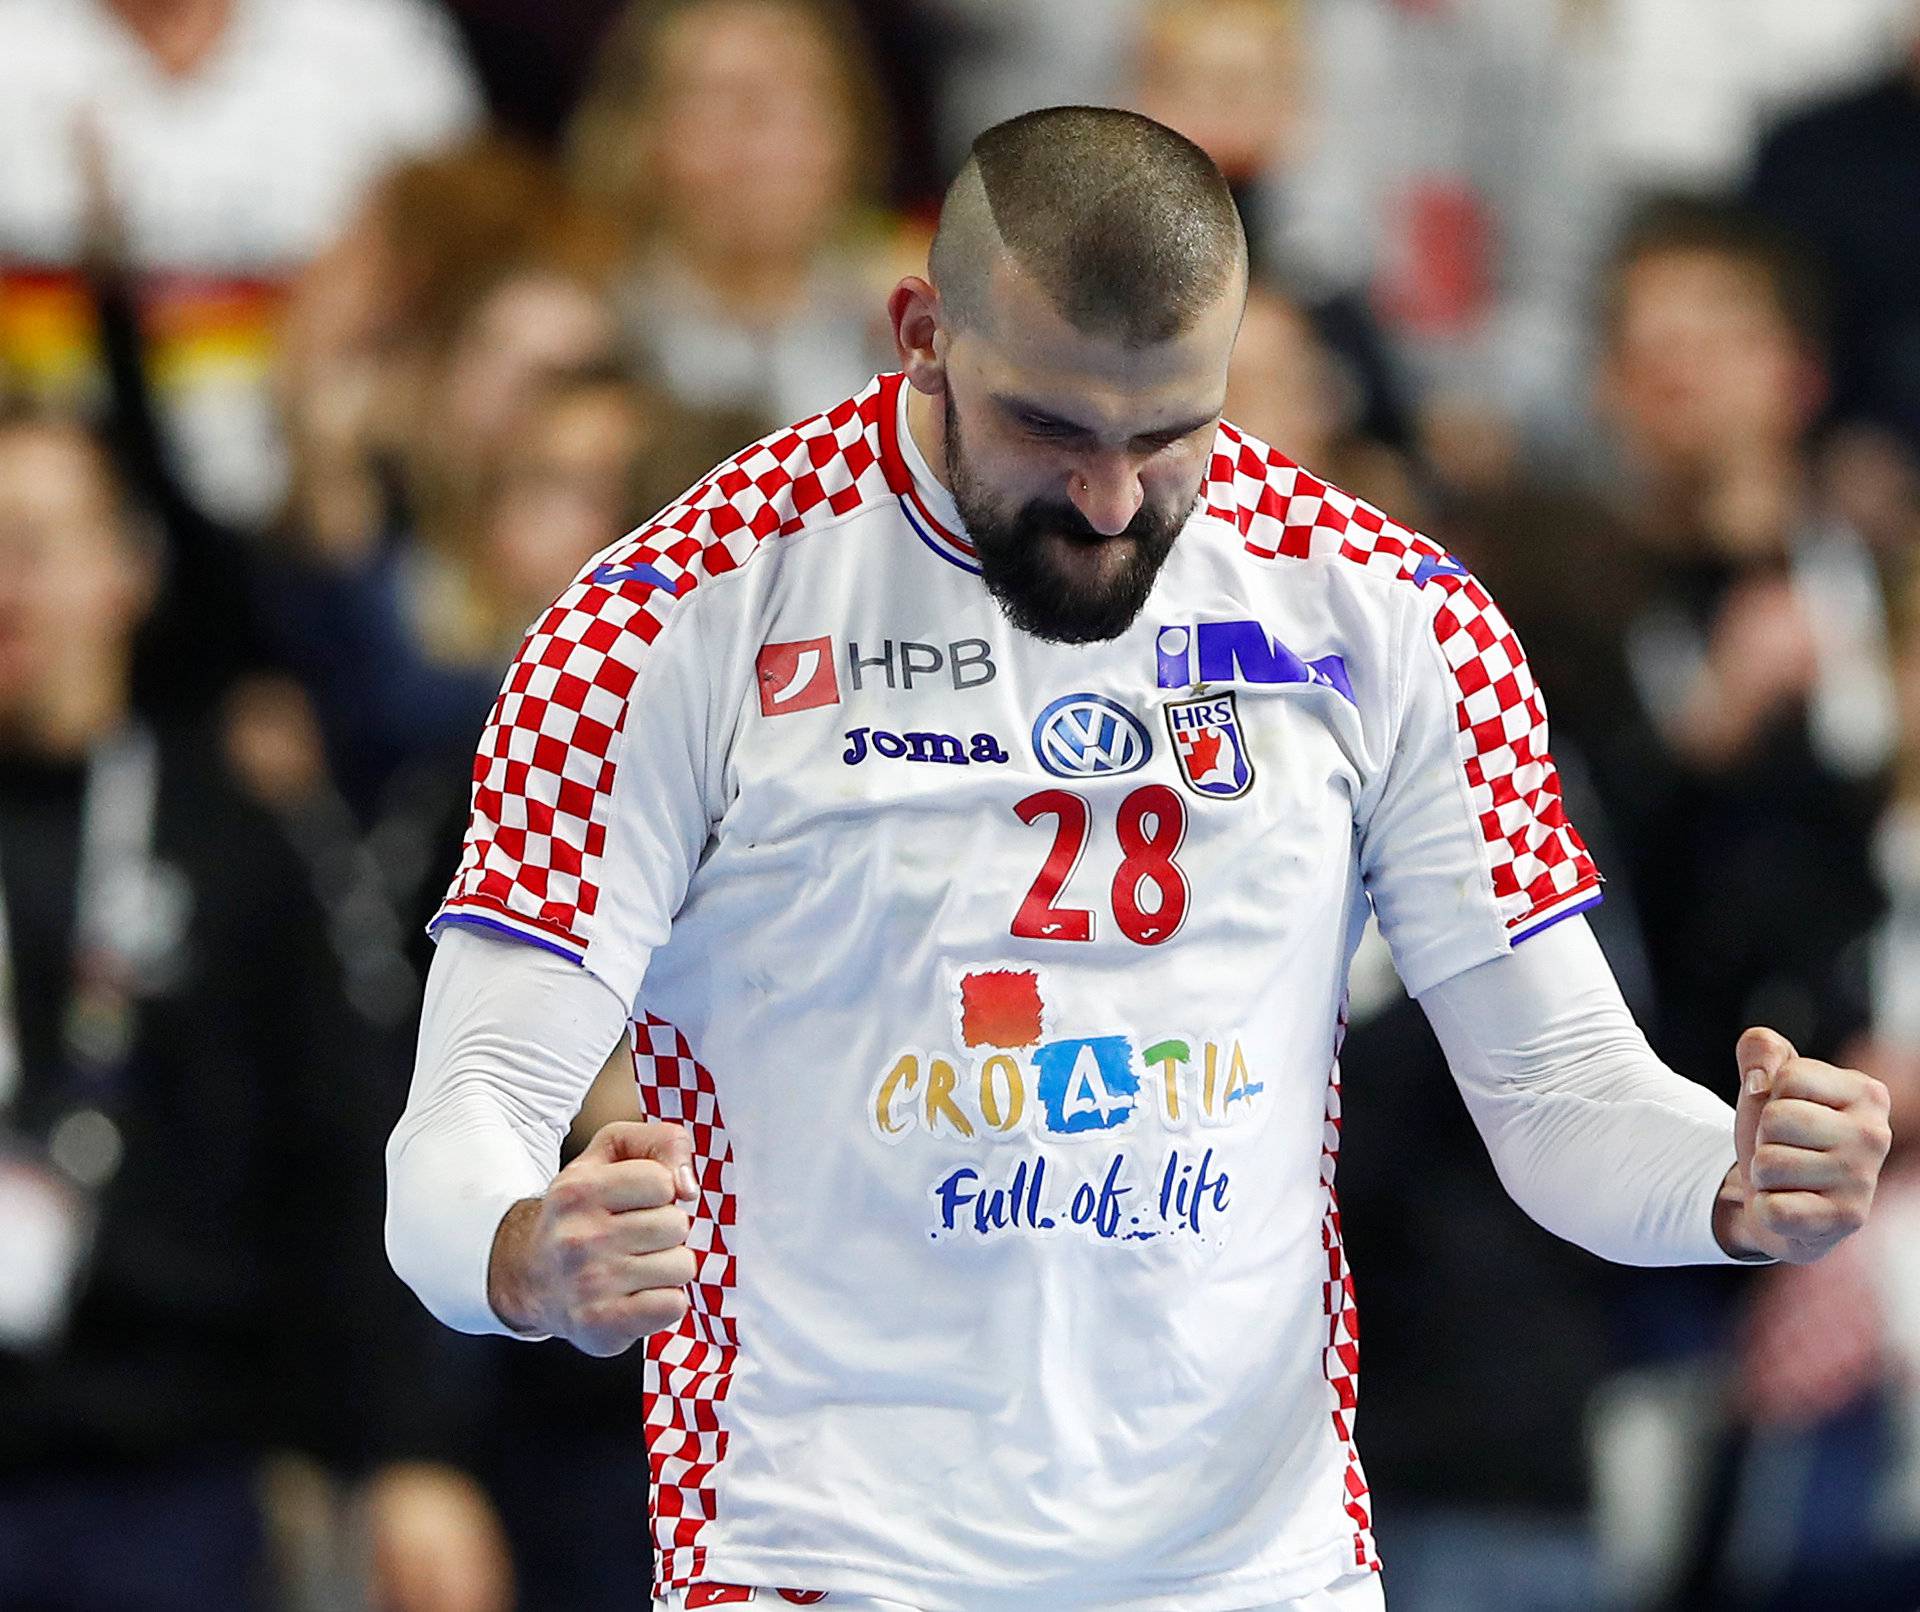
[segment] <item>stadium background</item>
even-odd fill
[[[1920,5],[1913,0],[0,0],[0,562],[10,523],[112,520],[159,555],[133,699],[159,731],[196,735],[283,855],[278,930],[301,930],[338,986],[246,1072],[313,1126],[270,1147],[197,1037],[172,1031],[170,1100],[180,1123],[277,1163],[247,1225],[200,1221],[210,1251],[251,1240],[310,1279],[267,1284],[267,1313],[222,1362],[223,1400],[165,1357],[180,1321],[84,1298],[66,1345],[30,1365],[0,1361],[0,1573],[23,1518],[57,1492],[106,1539],[163,1516],[209,1470],[264,1498],[273,1606],[638,1607],[647,1560],[637,1361],[436,1334],[384,1270],[378,1250],[379,1139],[398,1114],[426,949],[419,934],[457,848],[469,750],[521,627],[587,555],[758,432],[847,395],[887,359],[883,292],[921,263],[943,179],[984,125],[1033,105],[1094,101],[1146,110],[1203,143],[1235,183],[1254,243],[1256,289],[1237,355],[1229,415],[1331,479],[1443,539],[1487,580],[1530,644],[1572,810],[1611,881],[1597,927],[1655,1047],[1730,1096],[1737,1031],[1781,1027],[1802,1051],[1870,1068],[1896,1089],[1896,1150],[1870,1232],[1817,1267],[1757,1272],[1621,1272],[1557,1243],[1507,1203],[1416,1010],[1371,944],[1356,963],[1340,1186],[1366,1327],[1360,1436],[1395,1611],[1920,1607],[1920,1183],[1903,1143],[1902,1103],[1920,1103]],[[21,720],[56,612],[44,568],[0,563],[0,823],[17,828],[39,775]],[[114,1177],[96,1266],[108,1291],[141,1171]],[[15,924],[15,975],[60,981],[32,923]],[[595,1089],[600,1120],[631,1106],[617,1076]],[[246,988],[278,1002],[287,984],[253,967]]]

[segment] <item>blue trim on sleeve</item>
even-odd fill
[[[1588,898],[1571,907],[1554,914],[1535,926],[1511,937],[1509,945],[1517,945],[1542,933],[1564,920],[1585,912],[1601,904],[1604,899],[1604,891],[1596,889]]]
[[[578,966],[584,966],[584,958],[559,943],[505,923],[476,914],[459,912],[441,914],[429,926],[429,932],[437,936],[440,929],[449,925],[459,925],[486,931],[547,950]]]

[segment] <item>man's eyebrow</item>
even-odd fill
[[[1178,423],[1140,434],[1146,437],[1173,440],[1190,435],[1204,428],[1214,425],[1218,422],[1222,410],[1215,410],[1207,414],[1183,423]]]
[[[1078,435],[1097,436],[1099,432],[1084,424],[1067,418],[1046,407],[1015,396],[995,393],[994,401],[1003,411],[1020,417],[1029,422],[1055,427]]]
[[[994,394],[994,401],[1004,411],[1022,417],[1029,422],[1059,429],[1064,432],[1094,438],[1101,435],[1096,429],[1065,417],[1047,407],[1010,395]],[[1171,441],[1187,436],[1217,422],[1221,411],[1215,410],[1207,414],[1182,422],[1135,434],[1135,438],[1165,439]]]

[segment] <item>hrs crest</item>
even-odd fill
[[[1216,696],[1172,702],[1165,709],[1166,722],[1182,780],[1195,794],[1216,799],[1235,799],[1245,794],[1252,784],[1253,770],[1232,691]]]

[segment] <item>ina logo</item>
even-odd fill
[[[1148,729],[1129,711],[1113,701],[1090,693],[1077,693],[1054,701],[1043,710],[1034,726],[1032,740],[1035,756],[1047,771],[1058,777],[1087,777],[1131,773],[1145,766],[1153,751]]]

